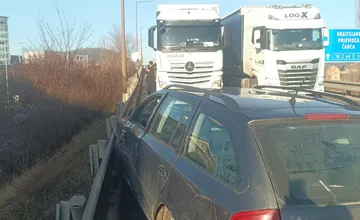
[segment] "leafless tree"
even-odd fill
[[[56,12],[57,18],[54,24],[49,22],[41,15],[38,21],[37,25],[40,41],[38,44],[31,44],[42,51],[47,51],[62,52],[68,54],[66,55],[76,54],[78,50],[84,46],[84,45],[89,39],[92,33],[92,28],[90,24],[86,23],[82,24],[78,23],[76,17],[72,20],[70,16],[67,16],[61,7],[54,1],[54,7]]]
[[[121,34],[121,28],[117,27],[114,25],[112,30],[109,32],[108,36],[104,37],[102,40],[102,47],[116,52],[117,53],[121,53],[122,49]],[[131,53],[132,52],[136,50],[136,47],[134,35],[131,33],[127,33],[125,38],[126,52],[127,57],[129,57]]]

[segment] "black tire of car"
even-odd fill
[[[156,216],[156,220],[172,220],[173,218],[170,212],[166,206],[163,206],[159,211]]]

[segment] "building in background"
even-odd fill
[[[98,66],[101,61],[103,61],[105,55],[110,52],[109,51],[105,49],[101,48],[83,48],[85,49],[80,49],[76,51],[72,51],[71,50],[70,55],[64,52],[50,51],[28,51],[24,52],[24,63],[27,64],[31,63],[32,60],[37,59],[46,59],[53,58],[54,56],[59,58],[60,59],[69,59],[74,61],[74,63],[84,66],[92,65],[93,66]]]
[[[5,60],[9,66],[10,63],[10,59],[9,44],[8,23],[8,17],[2,16],[0,16],[0,66],[6,65],[5,64]]]

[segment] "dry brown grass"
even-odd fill
[[[35,59],[28,65],[20,65],[10,70],[10,95],[20,95],[20,105],[12,105],[13,108],[7,111],[8,116],[0,124],[7,129],[0,129],[0,219],[55,219],[55,205],[59,200],[68,199],[76,193],[88,194],[92,183],[92,179],[89,173],[88,145],[105,136],[103,121],[95,120],[90,126],[86,127],[90,122],[99,117],[102,113],[112,111],[116,103],[121,100],[122,88],[121,66],[117,65],[90,66],[86,67],[77,65],[55,57],[47,57],[47,59]],[[74,137],[84,126],[86,130]],[[133,66],[129,65],[128,71],[133,73]],[[20,120],[13,120],[21,115]]]
[[[9,184],[0,190],[0,219],[13,220],[21,219],[32,220],[43,220],[55,219],[55,204],[61,200],[66,200],[77,193],[88,195],[92,182],[92,178],[89,171],[88,145],[95,143],[99,139],[106,137],[106,132],[104,120],[95,120],[82,131],[73,137],[70,142],[62,147],[60,151],[47,161],[41,164],[37,164],[32,168],[26,171],[20,176],[16,178]]]

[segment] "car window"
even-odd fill
[[[196,120],[188,141],[187,146],[186,156],[191,160],[212,174],[216,178],[236,188],[240,185],[239,178],[238,165],[235,158],[232,139],[229,134],[228,129],[233,129],[228,127],[224,126],[221,119],[214,118],[204,113],[200,113]]]
[[[137,112],[134,118],[134,121],[137,122],[145,128],[150,119],[151,116],[156,109],[158,104],[159,104],[161,99],[163,95],[158,95],[160,96],[156,96],[149,100],[145,103],[140,108]]]
[[[173,148],[180,148],[181,140],[184,135],[186,128],[187,123],[188,125],[189,115],[185,113],[190,111],[188,110],[192,110],[192,106],[188,103],[172,97],[168,97],[164,102],[155,116],[153,125],[151,126],[150,133],[163,141],[167,144],[172,140]],[[176,134],[176,136],[173,135]]]
[[[292,121],[279,119],[275,123],[261,122],[251,125],[253,132],[258,139],[273,175],[274,180],[278,187],[279,191],[279,197],[289,205],[310,204],[326,204],[334,202],[341,203],[360,202],[360,120],[324,121]]]

